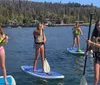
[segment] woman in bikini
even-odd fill
[[[0,66],[3,72],[4,79],[5,85],[8,85],[8,83],[6,79],[6,72],[5,59],[5,53],[4,46],[3,46],[6,42],[7,44],[8,37],[9,36],[5,35],[1,27],[0,28]]]
[[[37,25],[37,27],[36,31],[35,29],[33,33],[35,45],[35,56],[33,64],[34,69],[32,70],[35,71],[36,71],[36,66],[39,55],[41,55],[42,67],[44,70],[44,51],[45,47],[44,49],[44,44],[46,41],[46,37],[43,31],[44,25],[40,23]]]
[[[98,83],[100,79],[100,20],[98,20],[95,25],[95,27],[92,33],[92,35],[91,40],[88,40],[89,47],[87,52],[85,54],[87,55],[90,50],[92,49],[93,50],[94,64],[94,85],[98,85]]]

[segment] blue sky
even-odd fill
[[[76,2],[82,4],[86,4],[84,5],[93,3],[94,6],[100,7],[100,1],[98,0],[32,0],[30,1],[42,2],[46,1],[47,2],[60,2],[65,3],[72,2]]]

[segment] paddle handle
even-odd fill
[[[88,41],[90,37],[90,32],[91,28],[92,18],[94,14],[92,14],[94,13],[90,14],[90,21],[88,34]],[[84,66],[83,75],[85,75],[86,66],[87,56],[86,54]],[[86,52],[88,49],[88,45],[87,43]]]

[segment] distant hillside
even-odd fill
[[[62,21],[66,24],[67,23],[73,23],[78,20],[78,21],[89,22],[89,15],[92,11],[93,12],[96,14],[95,20],[100,19],[100,8],[98,8],[95,6],[92,5],[94,4],[88,5],[82,5],[78,3],[68,3],[64,4],[60,3],[54,3],[48,2],[50,3],[44,2],[45,3],[41,2],[31,2],[27,0],[0,0],[0,22],[3,23],[7,24],[11,22],[14,23],[20,24],[24,23],[28,24],[33,23],[37,20],[37,21],[46,22],[46,20],[48,20],[53,23],[59,23],[59,25]]]

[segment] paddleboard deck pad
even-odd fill
[[[80,55],[84,56],[84,51],[82,49],[82,52],[77,52],[77,48],[74,48],[72,51],[72,48],[67,48],[67,51],[72,54],[75,55]]]
[[[33,71],[33,66],[29,66],[28,65],[24,66],[21,66],[21,69],[25,72],[33,76],[46,79],[61,79],[65,77],[61,74],[56,72],[51,71],[48,73],[43,72],[43,68],[42,70],[41,68],[36,70],[36,72]]]
[[[7,76],[7,81],[9,84],[7,85],[16,85],[15,79],[10,75]],[[0,85],[5,85],[4,78],[3,76],[0,76]]]

